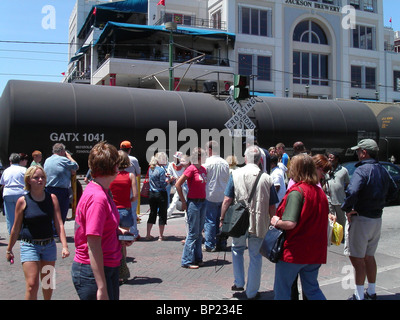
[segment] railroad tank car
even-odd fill
[[[397,164],[400,160],[400,106],[390,106],[381,111],[377,116],[378,125],[380,129],[380,138],[379,142],[380,152],[380,159],[386,161],[392,161],[392,156],[393,156]]]
[[[10,80],[3,92],[0,103],[0,157],[3,165],[7,165],[9,154],[13,152],[23,152],[29,154],[34,150],[41,150],[45,158],[51,155],[52,144],[62,141],[80,165],[80,173],[86,173],[88,153],[93,145],[101,140],[105,140],[119,147],[120,141],[129,140],[133,143],[132,155],[137,157],[144,173],[150,155],[155,151],[167,151],[171,159],[174,152],[187,146],[197,133],[199,145],[203,146],[201,136],[205,129],[222,132],[226,129],[225,125],[236,113],[223,97],[203,93],[185,92],[175,92],[147,89],[15,80]],[[342,156],[342,160],[354,160],[354,152],[348,152],[350,147],[356,145],[359,140],[367,137],[379,139],[379,129],[376,117],[366,105],[357,101],[344,101],[259,97],[254,97],[254,104],[247,113],[248,119],[255,124],[258,143],[264,149],[283,141],[290,156],[292,151],[291,147],[295,141],[303,141],[307,148],[314,153],[323,153],[329,151],[338,151]],[[234,153],[244,154],[243,139],[239,144],[235,144]],[[224,138],[219,142],[226,145],[229,138]],[[223,149],[221,156],[228,156]]]

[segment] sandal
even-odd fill
[[[190,264],[186,265],[182,265],[183,268],[192,269],[198,269],[199,267],[198,265]]]

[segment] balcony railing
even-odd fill
[[[205,19],[199,18],[190,17],[187,19],[178,20],[173,21],[173,17],[172,17],[168,15],[164,15],[154,24],[157,25],[162,25],[166,23],[167,22],[175,22],[179,25],[183,25],[185,26],[201,28],[214,29],[226,31],[227,30],[226,23],[225,21]]]
[[[116,53],[113,55],[108,54],[104,57],[100,57],[97,67],[98,68],[106,62],[109,58],[128,59],[150,61],[155,61],[168,63],[169,59],[168,55],[164,54],[156,55],[152,54],[148,54],[141,52],[128,52],[126,53]],[[225,67],[229,67],[229,60],[227,59],[217,57],[210,55],[206,55],[204,58],[196,62],[197,64],[202,65],[208,65]],[[180,55],[174,55],[174,63],[181,63],[189,60],[195,58],[191,55],[186,56]]]

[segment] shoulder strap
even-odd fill
[[[260,179],[263,172],[264,171],[260,170],[258,175],[253,186],[251,193],[248,200],[248,202],[249,204],[252,199],[254,195],[258,182]]]

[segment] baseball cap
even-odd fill
[[[357,145],[357,146],[352,147],[351,150],[356,150],[361,149],[375,151],[379,151],[379,148],[376,142],[372,139],[363,139],[362,141],[361,139]]]
[[[121,141],[120,148],[121,149],[131,149],[132,147],[131,142],[129,141],[123,141],[122,143]]]
[[[179,159],[183,156],[183,153],[178,151],[173,155],[174,158]]]

